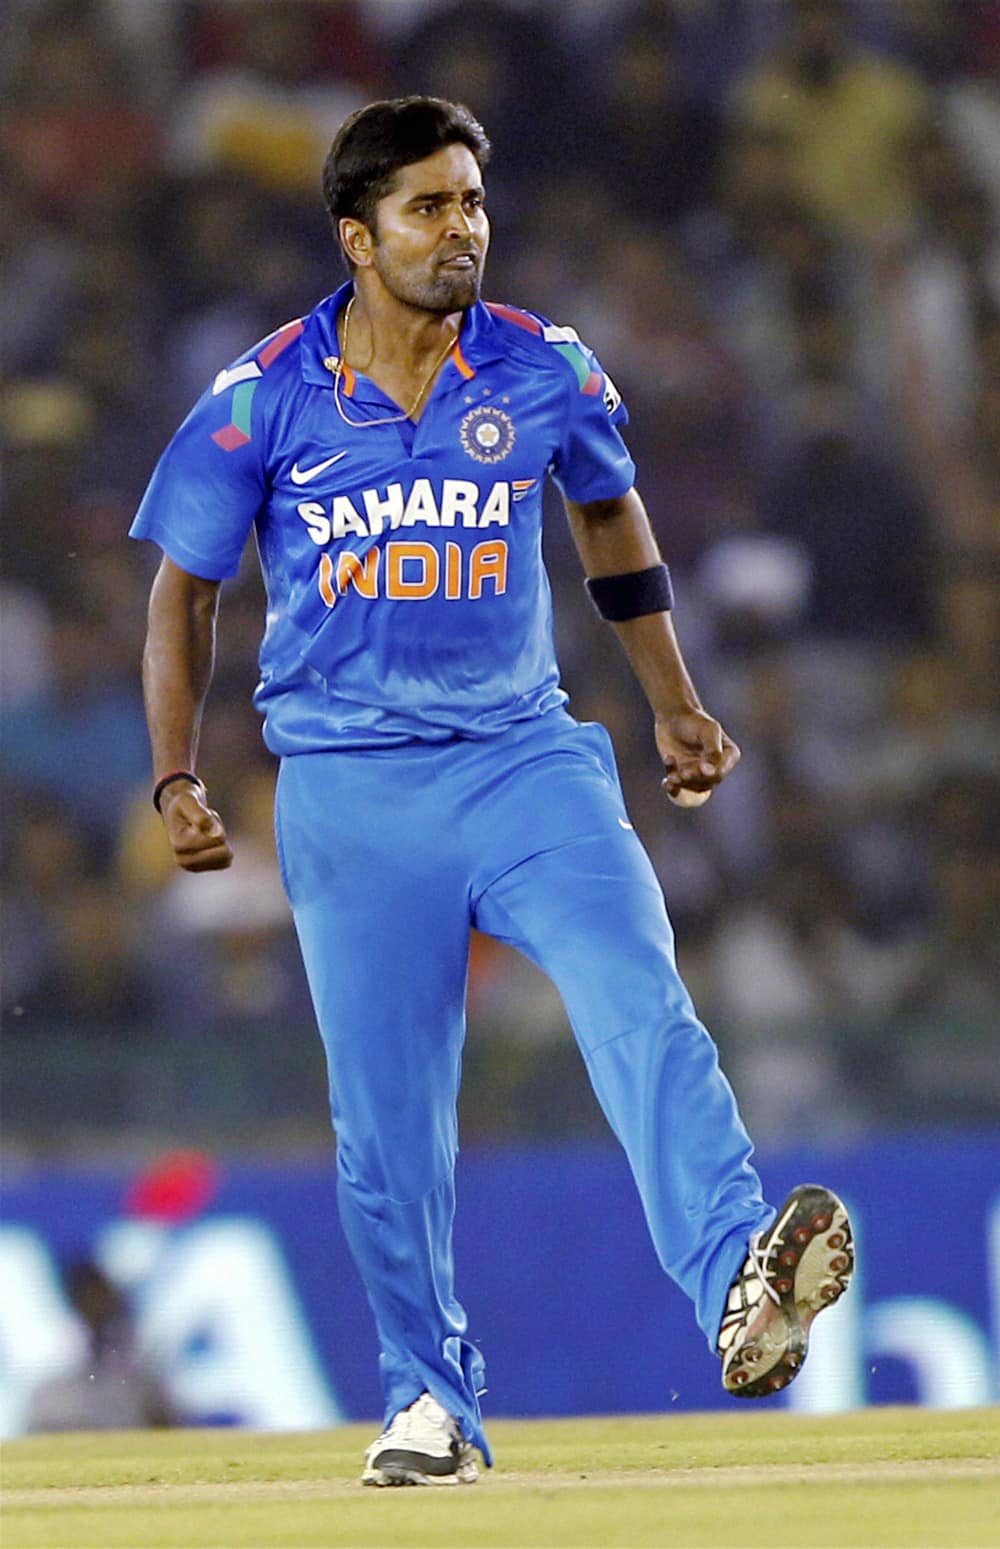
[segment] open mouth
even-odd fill
[[[463,253],[453,255],[442,261],[438,267],[459,270],[471,270],[477,267],[477,259],[474,254]]]

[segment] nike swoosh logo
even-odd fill
[[[217,396],[228,389],[245,381],[261,377],[262,373],[260,366],[253,360],[233,368],[220,370],[213,383],[213,395]]]
[[[299,469],[297,463],[291,468],[291,478],[293,483],[300,486],[309,482],[328,468],[348,455],[346,449],[307,469]]]
[[[632,824],[619,817],[617,820],[620,827],[624,830],[630,831],[634,828]]]

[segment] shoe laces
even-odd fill
[[[746,1277],[748,1270],[758,1279],[767,1297],[777,1306],[782,1305],[780,1296],[770,1283],[768,1276],[769,1260],[773,1258],[777,1248],[777,1242],[771,1242],[762,1252],[763,1232],[757,1232],[751,1237],[748,1250],[748,1257],[740,1278]]]
[[[737,1334],[759,1310],[765,1298],[780,1308],[781,1298],[768,1281],[768,1260],[776,1245],[763,1246],[764,1233],[758,1231],[749,1239],[747,1259],[731,1284],[717,1342],[717,1350],[723,1355],[732,1348]]]

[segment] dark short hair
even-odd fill
[[[376,205],[392,190],[394,174],[401,168],[422,161],[447,145],[458,143],[468,147],[482,172],[490,158],[491,146],[485,131],[466,106],[426,95],[376,101],[348,117],[337,132],[323,169],[323,196],[336,235],[340,218],[353,217],[374,230]]]

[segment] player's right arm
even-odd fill
[[[260,389],[266,369],[275,377],[275,360],[292,361],[285,351],[303,332],[298,323],[279,330],[218,375],[177,430],[158,462],[129,532],[132,537],[155,542],[164,555],[150,594],[143,680],[159,807],[177,865],[194,872],[229,867],[233,856],[220,818],[209,808],[204,787],[189,778],[162,783],[166,776],[181,772],[193,776],[203,707],[212,673],[220,580],[237,573],[247,536],[267,497],[265,455],[267,432]]]
[[[143,664],[143,687],[156,783],[178,771],[194,772],[203,707],[212,675],[220,583],[188,573],[165,554],[151,589]],[[195,872],[227,868],[232,862],[232,852],[220,816],[209,807],[205,786],[180,779],[168,783],[160,793],[160,810],[176,863],[184,869]]]

